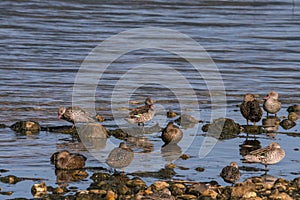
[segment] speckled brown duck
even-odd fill
[[[96,121],[90,116],[90,114],[83,109],[79,107],[68,107],[66,108],[62,106],[58,108],[58,117],[59,119],[63,119],[67,121],[72,123],[74,128],[75,124],[75,122],[81,123],[85,123],[94,122]]]
[[[240,173],[239,171],[238,164],[235,162],[231,162],[229,166],[224,167],[221,172],[220,175],[223,179],[225,182],[235,184],[238,180],[239,182],[240,177]]]
[[[81,169],[85,167],[85,165],[86,157],[80,154],[75,153],[73,154],[66,150],[65,150],[58,152],[54,153],[51,157],[51,162],[55,163],[54,164],[56,169],[70,170],[77,169]]]
[[[254,95],[249,93],[245,95],[244,94],[244,99],[241,105],[240,104],[240,109],[241,113],[243,116],[247,121],[247,126],[249,122],[249,121],[253,122],[255,126],[256,124],[256,122],[260,121],[262,117],[262,110],[258,101],[256,100]]]
[[[281,102],[278,101],[279,94],[277,92],[273,91],[270,92],[266,95],[264,99],[265,99],[263,106],[263,109],[267,112],[267,116],[268,116],[270,112],[270,114],[275,114],[276,117],[277,111],[278,113],[281,108]]]
[[[143,127],[144,125],[144,123],[151,120],[154,116],[155,115],[154,104],[154,100],[149,97],[145,99],[145,105],[140,107],[138,107],[132,110],[129,114],[129,115],[125,120],[132,124],[137,123],[138,123],[139,126],[141,123]]]
[[[281,148],[280,144],[276,142],[272,142],[267,146],[263,148],[252,151],[248,154],[249,155],[244,156],[245,162],[255,163],[259,163],[265,165],[265,169],[267,172],[268,168],[268,165],[273,164],[275,164],[281,161],[285,156],[285,151]]]
[[[106,158],[106,163],[111,167],[117,169],[122,169],[124,172],[124,168],[128,166],[132,161],[134,157],[134,153],[131,148],[127,146],[124,142],[119,143],[119,147],[113,149],[110,153],[107,159]]]
[[[176,144],[182,139],[183,135],[183,133],[178,126],[174,125],[174,123],[173,122],[169,122],[167,126],[163,129],[161,137],[164,143],[163,147],[169,144]]]

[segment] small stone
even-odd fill
[[[150,195],[154,193],[153,192],[151,188],[152,187],[148,187],[144,192],[146,195]]]
[[[165,169],[175,169],[176,168],[176,164],[172,163],[167,164],[165,165]]]
[[[117,196],[113,191],[109,190],[106,195],[106,200],[114,200],[118,197],[115,196]]]
[[[280,126],[286,130],[287,130],[295,126],[297,124],[295,122],[288,119],[285,119],[280,122]]]
[[[203,172],[205,169],[201,167],[198,167],[194,169],[199,172]]]
[[[78,134],[82,137],[87,138],[107,138],[108,136],[107,130],[101,124],[95,123],[90,123],[86,125],[82,127],[81,126],[78,130]]]
[[[299,117],[297,113],[293,112],[290,112],[288,115],[288,119],[295,122],[297,121]]]
[[[177,114],[171,110],[167,112],[167,117],[169,118],[173,118],[177,116]]]
[[[47,194],[47,187],[45,183],[46,182],[43,182],[39,184],[34,184],[31,189],[31,192],[34,197],[40,197]]]
[[[186,188],[183,184],[177,183],[173,184],[170,185],[170,190],[172,194],[173,195],[175,196],[184,194],[186,189]]]
[[[197,120],[193,117],[192,116],[187,114],[185,114],[181,115],[177,120],[176,118],[175,122],[184,128],[191,128],[195,126],[196,123],[197,125],[198,121],[199,120]]]
[[[0,124],[0,128],[6,128],[6,125],[4,124]]]
[[[257,194],[254,192],[247,192],[241,197],[247,199],[257,197]]]
[[[180,157],[181,159],[186,160],[190,158],[190,156],[186,154],[182,154]]]
[[[170,187],[168,186],[170,185],[166,182],[162,181],[158,181],[152,184],[152,188],[158,191],[162,190],[162,189]]]
[[[190,194],[185,194],[177,196],[177,199],[188,200],[195,200],[198,198],[194,195]]]
[[[212,199],[216,199],[218,194],[217,192],[211,189],[209,189],[205,190],[202,194],[202,196],[207,197],[211,197]]]
[[[17,122],[10,126],[10,128],[17,132],[24,134],[35,134],[39,132],[41,128],[38,122],[32,121],[17,121]]]
[[[22,179],[17,177],[13,175],[7,175],[9,176],[1,177],[0,176],[0,181],[4,183],[13,184],[15,184],[19,182],[20,181],[22,181]]]
[[[280,194],[276,193],[275,193],[271,195],[270,195],[268,199],[275,200],[293,200],[293,198],[292,198],[287,194],[283,192],[279,193]]]

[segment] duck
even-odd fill
[[[127,118],[124,119],[131,124],[138,123],[138,126],[142,125],[144,128],[144,123],[151,120],[154,116],[155,115],[154,102],[155,102],[151,97],[147,97],[145,101],[145,105],[140,107],[138,107],[132,110]]]
[[[268,146],[252,151],[248,154],[244,156],[245,161],[243,162],[258,163],[265,165],[265,171],[268,171],[268,165],[275,164],[279,162],[285,157],[285,153],[284,149],[282,149],[279,143],[275,142],[271,142]]]
[[[75,122],[82,123],[84,123],[95,122],[95,121],[90,115],[88,112],[81,108],[76,106],[74,107],[68,107],[66,108],[62,106],[58,108],[58,119],[62,119],[67,121],[73,124],[73,128],[75,126]]]
[[[127,146],[124,142],[121,142],[118,147],[115,148],[111,151],[106,160],[106,163],[111,167],[117,169],[122,169],[123,173],[124,172],[124,168],[128,166],[132,161],[134,157],[134,153],[131,148]]]
[[[162,130],[162,133],[161,137],[164,143],[163,147],[169,144],[176,144],[182,139],[183,135],[183,133],[179,127],[175,125],[174,124],[173,122],[169,122],[166,127]]]
[[[277,111],[278,113],[281,108],[281,102],[278,101],[279,94],[277,92],[273,91],[270,92],[265,96],[263,105],[263,109],[267,112],[267,117],[269,113],[271,114],[275,114],[275,118],[277,113]]]
[[[221,172],[220,175],[225,182],[234,184],[238,181],[239,181],[240,177],[240,173],[239,171],[238,164],[235,162],[230,162],[230,165],[224,167]]]
[[[256,123],[256,122],[260,121],[262,117],[262,110],[259,103],[256,99],[254,94],[252,94],[248,93],[244,95],[244,99],[240,107],[240,111],[242,115],[247,121],[247,126],[250,120],[254,125],[255,127]]]
[[[59,152],[56,152],[52,155],[50,159],[53,164],[54,164],[56,169],[68,170],[79,169],[83,169],[85,166],[85,162],[87,159],[86,157],[80,154],[74,153],[70,153],[70,152],[66,150],[63,150]]]

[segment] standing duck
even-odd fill
[[[174,122],[169,122],[167,126],[163,129],[162,134],[161,136],[164,143],[163,147],[169,144],[176,144],[181,140],[183,136],[183,132],[180,130],[181,129],[172,123]]]
[[[263,108],[267,113],[267,117],[269,113],[274,114],[275,114],[275,118],[276,117],[276,113],[281,109],[281,104],[278,100],[278,96],[279,96],[277,92],[273,91],[270,92],[266,95],[264,99],[265,99],[263,106]]]
[[[58,108],[58,117],[59,119],[63,119],[67,121],[72,123],[74,128],[75,124],[75,122],[82,123],[95,122],[95,121],[91,116],[90,118],[90,114],[81,108],[79,107],[68,107],[66,108],[62,106]]]
[[[244,96],[244,99],[240,107],[241,115],[242,113],[243,117],[247,120],[247,126],[249,121],[250,121],[254,123],[255,126],[256,124],[256,122],[260,121],[260,120],[262,116],[262,110],[258,101],[256,100],[254,95],[249,93]]]
[[[134,153],[131,148],[130,148],[123,142],[122,141],[119,145],[119,147],[113,149],[106,160],[106,162],[110,167],[115,168],[121,168],[123,171],[124,173],[124,168],[128,166],[132,161],[134,157]]]
[[[54,165],[55,163],[55,168],[57,169],[70,170],[77,169],[81,169],[85,167],[85,165],[86,157],[80,154],[73,154],[66,150],[65,150],[58,152],[54,153],[51,157],[51,163],[52,161]]]
[[[145,105],[134,109],[129,113],[129,117],[128,117],[124,119],[130,123],[135,124],[133,123],[138,123],[139,126],[141,123],[144,128],[144,123],[151,120],[154,116],[155,114],[154,105],[154,100],[149,97],[145,99]]]
[[[256,163],[260,163],[265,165],[265,169],[266,171],[268,170],[268,166],[266,165],[275,164],[281,161],[285,156],[285,152],[277,142],[272,142],[267,146],[263,148],[252,151],[247,155],[244,156],[245,161],[248,162],[252,163],[252,162]]]
[[[239,182],[240,177],[240,173],[239,171],[238,164],[235,162],[231,162],[229,166],[224,167],[221,172],[220,175],[223,179],[225,182],[235,184],[238,180]]]

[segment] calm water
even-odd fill
[[[92,1],[54,1],[43,3],[34,0],[26,1],[0,1],[0,53],[0,122],[9,126],[18,120],[35,119],[43,126],[65,125],[69,123],[57,120],[57,109],[60,105],[71,106],[73,86],[83,61],[97,45],[106,39],[119,33],[134,28],[155,27],[171,29],[187,35],[199,43],[208,53],[215,63],[222,77],[226,94],[226,116],[242,124],[246,123],[235,106],[242,101],[243,94],[251,92],[259,95],[261,100],[269,90],[278,90],[283,106],[278,116],[286,115],[286,108],[290,105],[300,102],[300,28],[300,15],[299,2],[274,0],[274,1],[206,1],[199,2],[167,1],[135,1],[128,3],[119,1],[96,3]],[[167,79],[172,87],[154,82],[143,86],[139,85],[131,96],[131,100],[143,101],[148,94],[156,100],[159,112],[148,126],[158,124],[163,127],[166,123],[165,111],[171,109],[197,117],[205,121],[211,121],[211,100],[209,90],[206,84],[207,80],[194,70],[189,62],[172,53],[159,49],[139,49],[127,53],[117,58],[105,72],[96,89],[95,102],[96,110],[106,118],[112,119],[111,108],[117,111],[127,113],[126,107],[122,103],[127,102],[125,97],[111,107],[110,100],[118,80],[134,67],[149,63],[153,64],[153,69],[145,72],[158,76],[165,71],[156,64],[162,64],[178,71],[187,79],[198,98],[198,102],[182,94],[183,101],[179,104],[175,95],[178,90],[185,91],[185,87],[176,79]],[[72,140],[70,136],[56,133],[42,132],[36,135],[20,135],[9,129],[0,129],[0,168],[10,170],[0,176],[12,174],[22,177],[47,179],[46,184],[56,187],[56,179],[54,168],[49,161],[51,154],[57,150],[66,149],[84,154],[88,157],[87,167],[106,166],[103,162],[111,149],[121,141],[110,137],[107,142],[94,150],[99,157],[95,158],[86,150],[82,144]],[[219,141],[213,150],[203,159],[199,159],[199,149],[204,138],[200,125],[184,130],[184,138],[179,144],[178,155],[185,152],[192,157],[188,160],[176,160],[177,165],[182,167],[175,178],[202,181],[216,180],[221,184],[225,184],[218,175],[222,167],[230,161],[237,161],[240,165],[264,168],[260,165],[242,164],[238,146],[244,142],[244,137]],[[264,134],[257,136],[263,147],[275,139],[286,151],[286,158],[278,164],[271,167],[270,175],[292,179],[299,176],[299,151],[294,150],[299,147],[299,125],[287,131],[280,128],[275,138]],[[126,168],[126,172],[145,171],[153,171],[174,160],[163,153],[160,148],[162,144],[159,132],[144,136],[154,145],[154,151],[146,154],[137,153],[133,162]],[[15,192],[8,198],[23,197],[32,197],[30,189],[34,182],[29,180],[12,185],[0,183],[1,190]],[[115,124],[128,125],[117,113],[115,120],[108,120],[104,124],[108,129],[115,128]],[[83,190],[92,182],[87,178],[82,181],[68,183]],[[144,80],[142,75],[136,72],[134,80],[130,79],[125,87],[135,87],[135,80]],[[242,171],[242,180],[249,177],[262,174],[263,172]],[[205,171],[201,173],[193,170],[197,167],[204,167]],[[165,38],[167,41],[176,41],[176,36]],[[152,179],[148,177],[147,182],[152,183]],[[193,50],[189,50],[189,55],[193,55]],[[91,175],[93,171],[86,171]]]

